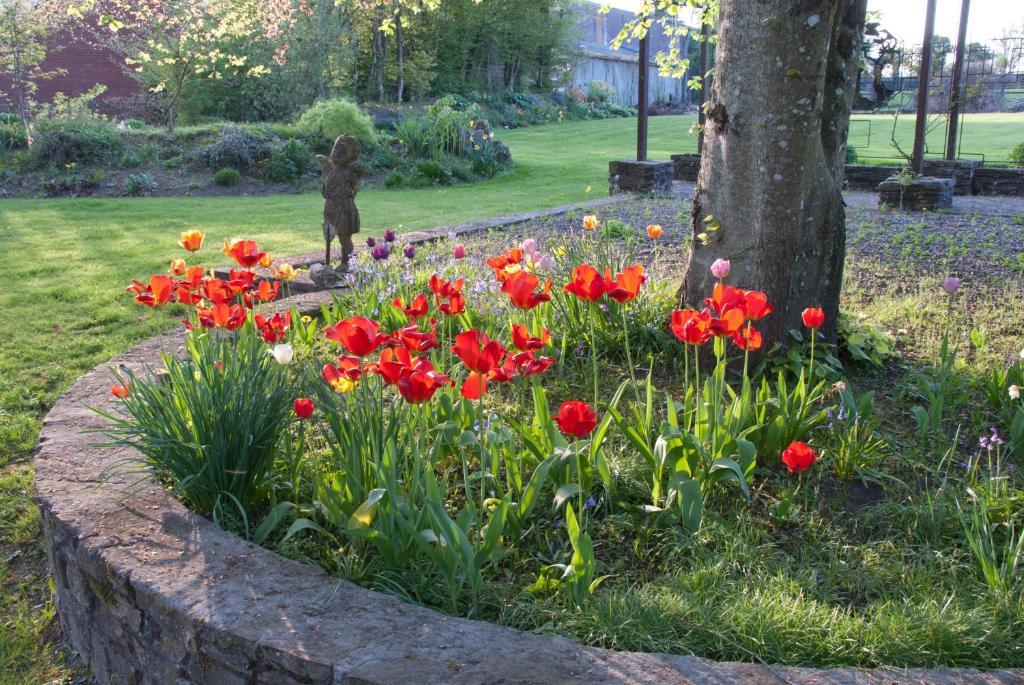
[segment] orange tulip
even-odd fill
[[[737,331],[733,334],[733,342],[739,349],[747,351],[755,351],[761,348],[763,341],[762,334],[751,326],[747,326]]]
[[[564,286],[563,290],[585,301],[594,302],[601,298],[605,292],[606,288],[605,282],[597,270],[589,264],[583,264],[574,268],[571,275],[573,280]]]
[[[135,294],[135,301],[148,307],[155,308],[172,301],[174,296],[174,282],[168,275],[155,275],[150,278],[147,286],[135,280],[126,290]]]
[[[646,279],[644,275],[642,265],[638,264],[626,268],[612,280],[610,270],[606,268],[604,279],[607,295],[621,304],[633,300],[638,296],[640,288]]]
[[[552,281],[549,277],[539,293],[535,290],[540,283],[540,278],[526,271],[520,271],[508,276],[502,284],[501,288],[509,297],[513,305],[520,309],[530,310],[543,302],[551,301],[550,292]]]
[[[185,260],[181,258],[176,258],[171,261],[168,271],[174,275],[184,275],[187,270],[187,266]]]
[[[250,240],[240,240],[232,243],[229,248],[229,254],[236,262],[239,265],[246,268],[250,268],[260,263],[267,254],[259,250],[256,241]]]
[[[293,266],[287,263],[284,263],[277,267],[272,267],[273,276],[281,280],[290,281],[296,277],[297,273]]]
[[[190,252],[198,251],[201,247],[205,236],[201,231],[193,229],[181,232],[179,245],[184,249]]]
[[[649,238],[653,239],[657,239],[663,235],[663,227],[658,224],[651,224],[646,227],[646,232]]]
[[[600,224],[600,222],[596,215],[591,214],[584,216],[583,221],[583,226],[586,230],[591,231],[597,229]]]
[[[238,305],[217,304],[210,308],[199,308],[198,312],[200,325],[206,328],[224,328],[230,331],[235,330],[243,325],[246,319],[246,311],[242,306]]]
[[[258,261],[260,267],[266,268],[270,268],[273,262],[273,258],[271,253],[268,252],[263,254],[263,257]]]

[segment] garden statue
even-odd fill
[[[357,139],[344,133],[336,139],[329,158],[322,155],[316,157],[323,170],[322,177],[323,185],[322,194],[325,199],[323,230],[326,245],[325,264],[330,267],[330,252],[332,240],[337,237],[341,247],[341,269],[347,268],[349,258],[354,249],[352,236],[360,231],[360,216],[354,200],[363,174],[363,169],[358,160],[362,147]]]

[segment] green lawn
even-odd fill
[[[894,134],[901,148],[908,154],[912,153],[915,119],[913,114],[901,114],[898,119],[889,114],[867,115],[854,114],[851,118],[850,146],[856,150],[861,162],[867,164],[902,163],[902,159],[891,141]],[[1006,164],[1010,152],[1016,144],[1024,142],[1024,114],[969,114],[964,117],[959,148],[960,157],[967,159],[986,160],[989,164],[1001,163]],[[944,153],[947,127],[944,120],[932,120],[929,125],[926,154],[930,157],[942,157]]]
[[[6,277],[0,300],[8,330],[0,340],[0,627],[0,683],[47,682],[66,670],[45,638],[52,630],[41,550],[33,534],[38,518],[31,501],[31,467],[29,453],[37,438],[39,420],[60,394],[83,372],[162,329],[175,326],[175,316],[140,311],[122,291],[133,277],[164,270],[170,257],[179,255],[176,235],[185,228],[202,228],[209,240],[200,255],[207,264],[224,262],[217,250],[224,237],[250,236],[278,255],[320,248],[320,197],[310,194],[269,197],[152,199],[0,201],[0,272]],[[635,119],[569,123],[501,132],[500,137],[510,145],[516,162],[515,170],[484,183],[440,189],[391,191],[367,190],[358,197],[367,233],[378,233],[388,227],[410,230],[579,201],[607,193],[607,161],[630,156],[635,144]],[[964,150],[975,145],[988,156],[1003,156],[1024,134],[1024,115],[976,115],[968,118]],[[651,120],[650,157],[695,151],[695,139],[687,132],[694,117],[658,117]],[[873,116],[872,151],[889,139],[878,131],[890,118]],[[900,136],[906,136],[909,118],[900,123]]]

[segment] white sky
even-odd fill
[[[972,0],[968,41],[985,41],[1003,36],[1004,32],[1015,28],[1019,31],[1024,31],[1024,0]],[[893,34],[909,43],[920,43],[923,37],[925,6],[925,0],[869,0],[868,9],[881,12],[883,25]],[[935,29],[936,34],[955,40],[958,29],[961,0],[938,0]],[[632,10],[638,6],[638,0],[604,0],[615,7]]]

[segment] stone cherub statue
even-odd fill
[[[316,157],[323,170],[322,177],[323,185],[322,194],[325,199],[323,230],[326,246],[325,262],[329,268],[331,244],[334,237],[338,238],[341,248],[341,268],[347,268],[349,258],[354,249],[352,236],[360,231],[360,216],[354,200],[364,172],[358,160],[362,147],[357,139],[344,133],[336,139],[329,158],[322,155]]]

